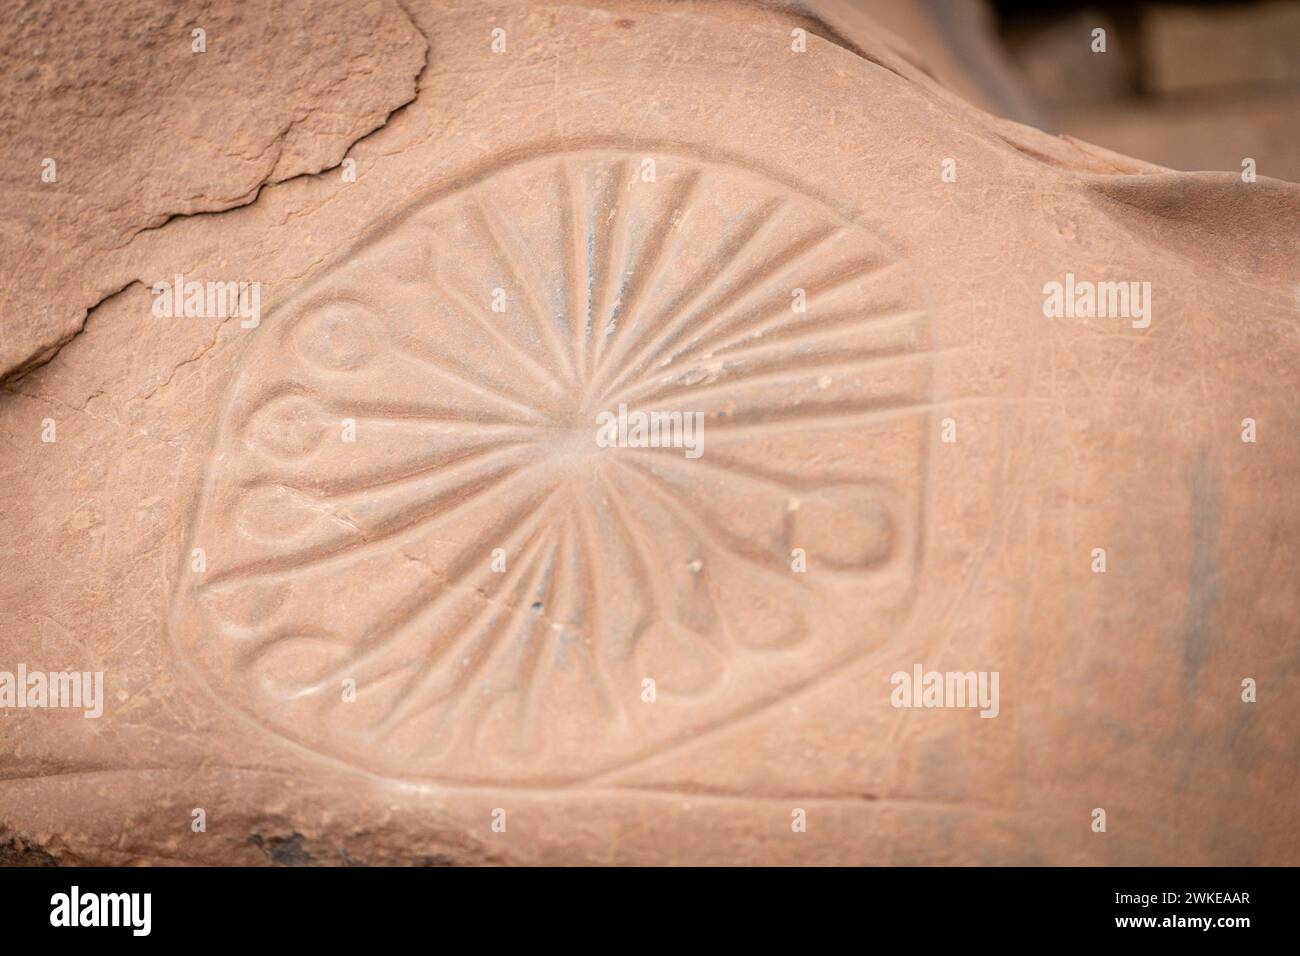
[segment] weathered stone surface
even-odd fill
[[[945,0],[941,4],[924,0],[874,0],[869,5],[855,0],[803,0],[806,12],[873,57],[890,50],[899,60],[914,65],[917,80],[929,77],[967,101],[997,116],[1039,126],[1043,125],[1042,108],[1031,98],[996,32],[992,12],[985,0]]]
[[[79,330],[89,308],[133,279],[123,268],[125,251],[136,237],[176,216],[224,210],[250,202],[264,186],[336,166],[354,142],[381,126],[390,113],[412,98],[427,44],[397,4],[388,0],[320,5],[304,2],[185,3],[142,0],[77,5],[15,0],[0,19],[0,97],[11,106],[0,115],[5,160],[0,165],[0,236],[6,250],[0,277],[6,291],[0,327],[0,380],[44,359]]]
[[[52,361],[8,385],[0,399],[1,669],[104,671],[104,715],[16,708],[0,715],[0,847],[31,862],[310,864],[389,863],[1294,863],[1300,860],[1296,734],[1300,426],[1292,410],[1300,352],[1294,267],[1300,188],[1265,177],[1176,173],[985,115],[882,49],[859,52],[812,32],[802,54],[791,49],[795,12],[727,4],[465,4],[409,5],[431,50],[417,100],[353,149],[355,183],[337,171],[266,186],[251,204],[142,232],[120,254],[132,287],[107,301]],[[703,450],[597,447],[594,416],[627,404],[703,414]],[[156,317],[150,286],[179,274],[196,281],[261,281],[262,320]],[[924,670],[1000,673],[999,714],[892,706],[893,674]],[[1077,280],[1150,283],[1146,316],[1045,317],[1045,285]],[[1258,702],[1242,702],[1242,679],[1258,681]]]

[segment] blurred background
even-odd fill
[[[1258,174],[1300,182],[1300,0],[1146,2],[1139,0],[860,0],[862,10],[899,36],[931,73],[971,101],[996,114],[1053,132],[1068,134],[1134,157],[1176,169],[1241,171],[1244,157],[1256,160]],[[1105,52],[1094,52],[1095,33],[1104,29]]]

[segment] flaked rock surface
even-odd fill
[[[947,90],[861,20],[799,4],[408,3],[415,30],[365,44],[392,69],[379,100],[300,122],[345,136],[298,136],[287,112],[234,165],[217,162],[185,186],[122,159],[122,177],[177,192],[138,208],[111,191],[67,226],[72,236],[99,215],[123,284],[49,362],[9,381],[0,397],[0,670],[103,673],[102,712],[17,706],[0,713],[0,844],[7,862],[307,865],[505,863],[1294,864],[1300,857],[1295,721],[1300,509],[1295,256],[1300,187],[1262,177],[1177,173],[991,116]],[[997,704],[897,694],[914,671],[999,676]],[[260,282],[258,315],[186,315],[186,284]],[[46,275],[95,276],[104,267],[81,241],[48,247]],[[679,412],[668,442],[638,441],[637,412]],[[165,221],[196,193],[237,208]],[[262,91],[284,51],[277,46],[244,65]],[[335,162],[351,135],[354,169],[268,181]],[[425,61],[417,97],[371,136]],[[66,316],[85,306],[76,283],[49,298]]]

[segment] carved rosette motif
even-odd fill
[[[746,168],[671,154],[589,150],[512,161],[383,225],[262,323],[237,372],[212,454],[191,544],[207,552],[207,573],[183,575],[173,604],[172,639],[220,698],[264,727],[309,749],[383,775],[405,779],[547,785],[598,779],[745,717],[884,643],[906,621],[921,553],[932,368],[926,304],[907,267],[877,238],[819,201]],[[595,416],[619,407],[703,414],[703,454],[689,459],[680,448],[598,448]]]

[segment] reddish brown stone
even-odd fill
[[[269,185],[241,209],[172,220],[123,246],[113,296],[46,365],[11,379],[0,398],[1,670],[104,672],[103,716],[29,707],[0,713],[0,845],[33,861],[257,864],[470,863],[1294,864],[1297,860],[1295,655],[1300,518],[1295,249],[1300,188],[1266,177],[1177,173],[984,114],[864,35],[845,45],[824,22],[783,9],[722,4],[464,4],[409,4],[432,63],[413,103],[353,147],[355,182],[338,170]],[[703,449],[600,447],[596,416],[619,405],[703,415]],[[895,675],[923,671],[999,674],[996,717],[966,708],[899,707]],[[160,317],[155,285],[260,281],[259,319]],[[1050,284],[1125,283],[1131,314],[1045,316]],[[80,247],[69,247],[50,268],[86,269]],[[104,177],[120,159],[87,149]]]

